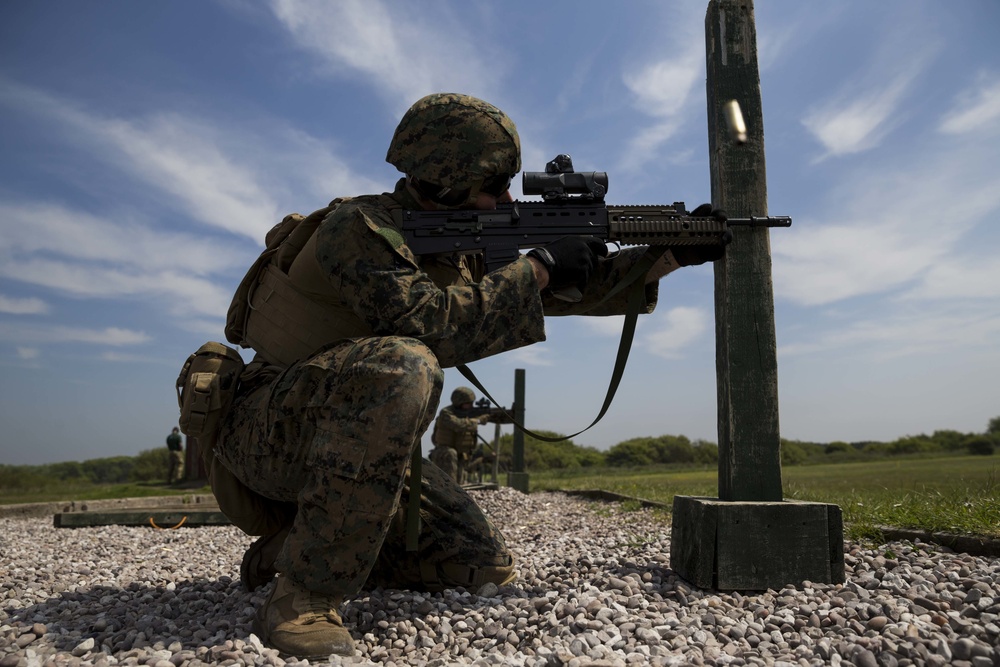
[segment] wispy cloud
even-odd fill
[[[702,309],[689,307],[676,307],[667,311],[656,324],[655,331],[643,335],[642,342],[648,351],[657,356],[667,359],[681,358],[683,350],[702,337],[708,328],[710,321],[708,314]],[[653,324],[647,322],[644,327],[648,330]]]
[[[369,179],[351,174],[352,170],[321,141],[277,122],[262,123],[266,129],[224,120],[216,122],[175,111],[157,111],[146,116],[110,117],[93,113],[71,100],[9,80],[0,79],[0,102],[50,124],[50,135],[63,137],[66,145],[85,148],[88,160],[117,168],[117,195],[151,210],[166,206],[203,225],[262,242],[265,234],[287,211],[282,206],[300,207],[302,199],[315,202],[328,200],[331,189],[347,193],[372,190],[375,184]],[[130,192],[122,183],[138,183]]]
[[[661,358],[672,359],[680,358],[687,347],[701,337],[708,328],[710,321],[708,314],[702,309],[690,307],[676,307],[668,309],[659,308],[651,314],[640,316],[637,323],[635,339],[636,343],[646,351]],[[581,317],[583,326],[597,335],[609,337],[621,336],[625,316],[612,316],[610,317]]]
[[[100,360],[117,363],[125,363],[129,364],[140,363],[169,364],[174,365],[174,360],[166,360],[152,356],[124,353],[116,351],[105,351],[100,356]]]
[[[894,128],[898,120],[894,115],[917,72],[910,70],[899,74],[887,84],[879,84],[866,91],[854,90],[815,108],[802,120],[803,124],[827,150],[824,157],[837,156],[861,152],[876,146],[889,131]]]
[[[704,48],[702,44],[692,40],[675,40],[671,44],[687,44],[686,48],[668,58],[658,59],[623,74],[623,82],[635,98],[634,105],[636,109],[653,118],[652,124],[640,128],[629,142],[626,153],[629,157],[619,168],[627,171],[637,169],[661,153],[661,147],[678,133],[682,126],[697,83],[703,81],[704,65]]]
[[[37,359],[40,355],[40,351],[38,348],[24,347],[17,347],[16,350],[18,358],[24,360],[32,360]]]
[[[484,51],[485,45],[475,40],[475,33],[449,16],[449,7],[438,3],[430,11],[422,4],[395,3],[390,7],[381,0],[347,0],[333,3],[322,0],[272,0],[271,6],[274,13],[299,44],[321,58],[333,74],[359,79],[374,87],[401,112],[415,100],[429,93],[444,90],[479,95],[492,100],[490,81],[497,81],[497,60]]]
[[[922,280],[912,289],[903,295],[904,299],[921,300],[976,299],[1000,299],[1000,257],[993,255],[983,258],[964,257],[958,258],[949,257],[937,262],[922,274]]]
[[[87,165],[84,189],[93,190],[104,179],[114,182],[114,197],[97,198],[107,208],[90,211],[80,205],[61,205],[55,196],[44,201],[0,199],[0,276],[79,298],[135,298],[159,300],[180,326],[193,317],[217,318],[219,331],[234,289],[232,274],[248,266],[256,252],[245,240],[261,246],[265,234],[285,213],[328,201],[331,191],[347,193],[381,190],[372,180],[357,174],[321,140],[277,122],[260,131],[163,110],[146,116],[112,117],[89,111],[81,103],[0,77],[0,104],[20,114],[31,114],[60,152],[61,160],[80,159]],[[14,299],[0,295],[0,312],[19,314],[47,312],[48,304],[38,299]],[[205,231],[183,232],[200,225]],[[205,321],[192,326],[201,331]]]
[[[49,312],[49,305],[41,299],[35,298],[16,298],[10,297],[0,294],[0,312],[11,314],[44,314]],[[0,211],[0,220],[3,220],[3,215]]]
[[[0,340],[11,341],[31,340],[38,343],[79,343],[96,344],[112,346],[125,346],[142,344],[150,341],[151,337],[144,332],[116,327],[108,327],[104,329],[95,329],[80,327],[60,326],[41,328],[0,323]]]
[[[961,134],[991,128],[995,130],[1000,128],[1000,74],[983,72],[978,77],[975,85],[957,96],[953,108],[944,116],[938,130],[947,134]]]
[[[545,367],[554,365],[551,352],[544,343],[526,347],[522,347],[512,351],[504,353],[502,357],[506,363],[520,365]]]
[[[221,130],[198,120],[177,113],[161,112],[142,118],[116,118],[90,113],[70,100],[34,88],[9,81],[0,81],[0,101],[42,119],[47,118],[58,127],[70,142],[87,147],[91,157],[117,167],[126,179],[139,181],[161,196],[147,195],[147,201],[166,204],[205,224],[259,240],[279,216],[277,204],[266,193],[270,191],[261,175],[246,163],[224,153],[221,146],[228,141]]]
[[[944,284],[930,288],[932,278],[943,278],[974,258],[977,246],[968,236],[1000,210],[1000,176],[990,166],[995,158],[996,142],[950,142],[942,146],[925,147],[904,164],[895,159],[891,165],[874,163],[855,173],[831,192],[830,202],[799,217],[792,228],[772,235],[776,295],[801,305],[822,305],[853,297],[904,288],[921,290],[926,295],[945,289]],[[949,286],[967,296],[980,293],[985,289],[971,280],[950,279]],[[979,260],[984,278],[992,274],[992,265]]]
[[[134,220],[122,222],[102,218],[56,205],[37,202],[0,204],[0,276],[20,282],[42,286],[79,297],[110,298],[121,296],[154,296],[165,300],[171,312],[220,316],[227,310],[231,292],[216,283],[217,275],[245,264],[246,257],[230,244],[216,239],[157,229]]]
[[[860,153],[876,147],[904,118],[901,108],[916,81],[939,49],[938,41],[923,34],[913,34],[916,27],[896,24],[866,65],[865,69],[846,78],[836,93],[818,103],[808,111],[802,121],[807,130],[821,143],[826,152],[818,159]]]
[[[855,358],[887,359],[914,355],[939,353],[946,349],[993,348],[1000,335],[1000,314],[965,304],[953,307],[947,307],[930,314],[920,307],[909,307],[893,313],[882,313],[874,317],[863,317],[844,326],[833,326],[807,341],[802,340],[779,345],[779,354],[786,355],[814,354],[849,349]]]

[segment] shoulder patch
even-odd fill
[[[389,242],[392,248],[397,250],[405,244],[405,241],[401,233],[395,229],[390,227],[378,227],[375,231]]]

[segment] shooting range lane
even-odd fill
[[[870,549],[846,544],[846,585],[807,584],[761,593],[724,593],[693,588],[669,569],[670,527],[648,509],[629,511],[636,504],[593,502],[560,493],[523,494],[504,488],[471,493],[502,529],[518,559],[519,579],[512,585],[430,595],[412,591],[374,590],[345,606],[343,618],[358,643],[359,656],[332,664],[565,666],[571,663],[611,665],[730,664],[735,657],[749,664],[791,663],[831,664],[845,658],[855,665],[895,664],[905,659],[915,664],[996,664],[1000,639],[1000,559],[976,557],[928,545],[896,542]],[[244,593],[237,580],[240,558],[251,539],[230,525],[169,530],[123,526],[55,529],[49,517],[0,519],[0,667],[53,664],[138,665],[166,667],[197,659],[203,664],[284,665],[284,661],[249,632],[253,611],[270,589]]]

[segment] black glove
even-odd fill
[[[542,262],[549,274],[549,288],[555,291],[570,287],[576,287],[582,291],[597,266],[599,257],[607,257],[608,251],[605,242],[596,237],[567,236],[542,247],[531,250],[526,254]]]
[[[672,247],[671,252],[680,266],[699,265],[709,261],[713,262],[723,258],[725,251],[725,247],[732,239],[732,233],[728,228],[723,236],[721,245],[701,245]],[[696,217],[713,217],[722,222],[726,222],[727,214],[723,209],[713,209],[711,204],[705,203],[694,209],[689,215]]]

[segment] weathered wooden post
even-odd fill
[[[723,259],[715,264],[719,469],[719,498],[674,497],[671,566],[682,577],[703,588],[760,590],[809,581],[835,583],[844,581],[843,536],[841,509],[835,505],[782,500],[776,347],[769,235],[768,227],[738,227]],[[767,216],[767,202],[762,111],[753,0],[710,0],[706,16],[707,92],[712,202],[734,217]],[[743,110],[748,134],[745,144],[732,141],[725,120],[725,105],[735,99]]]
[[[508,475],[508,486],[518,490],[524,493],[528,493],[529,487],[529,479],[528,474],[525,470],[524,443],[524,433],[516,424],[525,424],[525,369],[515,369],[515,381],[513,415],[516,423],[514,427],[512,446],[512,468]]]

